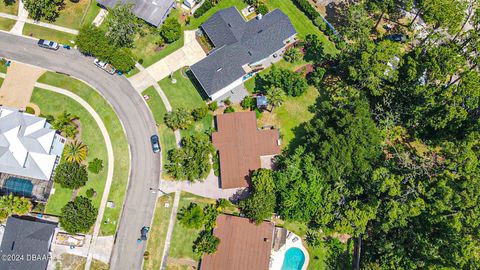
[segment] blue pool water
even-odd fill
[[[302,250],[298,248],[289,248],[286,252],[281,270],[301,270],[305,262],[305,256]]]

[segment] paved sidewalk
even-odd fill
[[[95,18],[92,23],[96,26],[99,27],[101,25],[108,13],[108,10],[102,8],[99,12]]]
[[[162,258],[160,266],[160,269],[165,269],[166,267],[168,255],[169,248],[175,222],[179,204],[181,192],[180,190],[176,190],[171,214],[168,228],[163,251]]]
[[[144,71],[148,71],[156,82],[168,76],[173,72],[185,66],[189,66],[194,64],[206,57],[206,54],[198,42],[195,37],[195,31],[185,31],[184,33],[185,39],[183,47],[168,55],[152,65],[141,71],[137,74],[133,76],[129,79],[134,87],[136,83],[141,83],[143,78],[146,76]]]
[[[23,1],[19,1],[18,16],[16,19],[17,20],[14,26],[10,31],[10,32],[18,35],[22,35],[23,29],[25,22],[26,19],[28,19],[28,13],[26,9],[24,7]]]
[[[93,234],[91,240],[88,244],[87,262],[85,268],[87,270],[89,269],[92,261],[93,253],[98,249],[97,245],[98,235],[100,231],[101,223],[110,191],[110,188],[113,180],[114,162],[114,157],[112,143],[109,136],[108,132],[103,122],[100,117],[97,113],[87,102],[77,95],[67,90],[40,83],[36,83],[35,85],[41,88],[65,95],[73,99],[82,105],[92,116],[96,122],[99,127],[102,134],[104,138],[107,150],[108,159],[107,174],[107,178],[98,213],[96,222],[94,226]]]
[[[70,34],[77,35],[79,31],[77,30],[52,24],[48,23],[40,22],[28,18],[28,13],[20,13],[20,11],[24,9],[19,9],[19,15],[17,16],[4,13],[0,13],[0,17],[16,20],[17,21],[13,28],[9,31],[13,34],[20,35],[22,35],[23,31],[24,24],[27,23],[36,25],[58,31],[65,32]]]

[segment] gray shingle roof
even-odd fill
[[[52,241],[56,226],[55,224],[26,220],[15,217],[9,217],[6,226],[3,238],[1,243],[0,250],[1,255],[11,255],[15,254],[20,260],[14,261],[0,260],[0,269],[11,270],[43,270],[47,268],[48,260],[43,259],[48,257],[50,246]],[[32,260],[32,254],[43,258],[39,260]]]
[[[97,3],[103,6],[110,8],[114,8],[118,4],[123,5],[129,3],[133,3],[134,7],[132,11],[136,16],[157,27],[162,24],[167,17],[173,7],[175,3],[175,0],[97,0]]]
[[[277,9],[263,16],[262,20],[254,19],[246,22],[235,7],[231,7],[217,12],[201,26],[203,30],[215,46],[215,50],[209,54],[206,58],[191,66],[191,70],[204,89],[207,94],[211,96],[218,91],[246,74],[242,66],[259,61],[269,56],[284,47],[284,41],[297,33],[288,17],[281,10]]]

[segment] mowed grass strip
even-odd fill
[[[4,18],[0,18],[0,30],[8,31],[15,25],[16,21],[11,19]]]
[[[162,258],[170,217],[172,211],[173,199],[174,194],[170,194],[158,198],[154,214],[153,222],[149,234],[146,251],[150,252],[147,260],[144,260],[144,264],[143,269],[148,270],[159,270]]]
[[[99,127],[89,112],[76,101],[64,95],[47,90],[35,88],[32,94],[31,102],[37,104],[40,108],[42,115],[52,115],[57,118],[63,111],[68,112],[79,117],[80,123],[80,138],[88,147],[88,155],[85,164],[96,158],[103,160],[105,168],[98,174],[89,173],[87,184],[79,189],[78,196],[86,196],[86,190],[92,188],[97,192],[97,196],[92,199],[95,207],[99,207],[107,175],[107,152],[104,138]],[[71,199],[72,189],[59,188],[59,185],[55,185],[55,193],[50,196],[46,208],[46,212],[50,214],[60,215],[62,207]]]
[[[143,96],[148,95],[149,97],[147,103],[152,113],[157,124],[160,141],[162,149],[162,161],[163,167],[167,160],[168,152],[176,147],[176,142],[174,133],[171,129],[166,126],[164,122],[164,118],[167,112],[164,104],[160,96],[153,86],[151,86],[142,93]]]
[[[84,83],[68,76],[51,72],[46,72],[39,80],[39,82],[67,89],[81,97],[93,107],[104,123],[111,139],[115,158],[114,161],[114,171],[113,180],[108,200],[115,202],[116,208],[106,208],[103,220],[108,222],[102,222],[101,231],[101,235],[112,235],[115,233],[124,199],[126,188],[128,182],[130,161],[128,145],[123,128],[116,114],[108,102],[96,91]],[[103,162],[106,164],[106,160]]]
[[[24,26],[22,34],[26,36],[29,36],[40,39],[44,39],[57,42],[57,43],[66,44],[72,45],[73,44],[69,41],[74,41],[75,39],[75,35],[64,32],[51,29],[36,25],[27,23]]]
[[[98,14],[100,12],[101,8],[97,3],[95,0],[92,0],[90,5],[85,15],[82,25],[92,24],[95,18]]]
[[[193,243],[197,238],[199,234],[203,229],[190,229],[183,226],[178,222],[176,222],[174,228],[172,236],[171,243],[169,251],[169,257],[180,259],[190,259],[196,261],[200,259],[194,254],[193,249]],[[188,206],[192,202],[196,203],[202,207],[203,207],[209,204],[214,204],[216,201],[213,199],[197,196],[193,194],[182,191],[179,204],[179,210],[183,207]]]

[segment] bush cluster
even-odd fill
[[[201,7],[196,10],[193,17],[198,18],[200,17],[213,7],[212,1],[210,0],[206,0]]]

